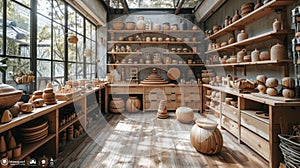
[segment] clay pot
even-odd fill
[[[237,42],[239,42],[248,38],[248,34],[244,32],[246,31],[242,30],[241,31],[237,36]]]
[[[188,107],[180,107],[178,108],[177,108],[175,113],[177,120],[183,123],[189,123],[193,122],[194,118],[194,113],[192,109]]]
[[[246,56],[247,52],[246,53],[246,49],[243,49],[237,53],[237,62],[239,63],[240,62],[244,62],[244,56]]]
[[[281,60],[285,59],[287,55],[285,46],[281,44],[277,43],[277,44],[272,46],[270,51],[271,53],[270,58],[271,56],[271,60]]]
[[[260,83],[257,87],[257,88],[259,91],[259,93],[264,94],[266,93],[266,89],[267,89],[265,85],[261,84]]]
[[[134,30],[135,28],[135,23],[133,22],[126,22],[125,24],[125,28],[128,30]]]
[[[220,152],[222,148],[223,144],[223,138],[221,133],[217,127],[217,123],[204,119],[197,119],[196,122],[192,128],[190,132],[190,139],[192,144],[197,151],[201,153],[208,154],[215,154]]]
[[[278,80],[275,78],[268,78],[266,81],[266,86],[270,88],[277,87],[278,85]]]
[[[154,24],[153,29],[153,30],[157,31],[161,30],[161,25],[157,24]]]
[[[162,24],[163,30],[169,30],[170,28],[170,23],[168,22],[166,22]]]
[[[239,15],[239,11],[240,10],[236,9],[235,14],[232,18],[232,22],[234,22],[240,19],[241,17],[240,13]]]
[[[172,24],[171,29],[172,30],[178,30],[178,24]]]
[[[225,27],[229,25],[230,21],[230,16],[226,16],[225,18],[224,25]]]
[[[109,105],[110,107],[110,111],[114,113],[121,113],[125,110],[124,106],[125,108],[125,104],[123,99],[121,98],[112,98],[112,99]]]
[[[293,98],[295,95],[295,91],[291,89],[283,89],[282,93],[283,97],[288,98]]]
[[[16,104],[14,105],[8,109],[11,113],[13,116],[13,117],[17,117],[19,113],[19,111],[20,109],[18,104]]]
[[[32,103],[36,109],[37,108],[42,107],[44,104],[44,99],[38,98],[40,99],[35,99]]]
[[[263,6],[263,4],[261,0],[257,0],[257,4],[254,6],[254,10],[258,9],[259,7]]]
[[[270,55],[269,51],[262,51],[261,53],[260,51],[259,60],[263,61],[266,60],[270,60]]]
[[[251,55],[247,55],[245,56],[244,57],[244,62],[251,62]]]
[[[284,77],[283,79],[282,77],[282,82],[281,82],[283,87],[290,89],[294,89],[295,87],[295,82],[294,78],[290,77]]]
[[[139,16],[138,19],[137,23],[136,21],[136,26],[137,30],[145,30],[146,25],[144,21],[144,16]]]
[[[121,21],[115,21],[111,24],[113,24],[112,27],[113,25],[113,29],[118,30],[125,28],[124,27],[124,23]],[[77,38],[77,40],[78,40],[78,39]]]
[[[6,123],[11,121],[13,117],[9,110],[4,110],[4,112],[2,114],[1,119],[1,123]]]
[[[35,106],[31,103],[25,103],[21,105],[20,111],[24,113],[29,113],[33,111],[34,107]]]
[[[17,90],[13,87],[9,85],[5,84],[0,84],[0,108],[1,108],[5,109],[10,107],[14,105],[21,97],[23,93],[23,91],[19,90]]]
[[[141,102],[137,97],[133,96],[132,96],[128,98],[126,102],[126,110],[129,112],[138,112],[141,107]]]
[[[281,30],[281,22],[276,18],[275,17],[273,24],[273,31],[277,32],[277,31]]]
[[[258,83],[258,84],[262,84],[265,85],[267,78],[265,75],[258,75],[257,74],[256,79]]]
[[[192,28],[193,31],[195,31],[199,30],[198,26],[194,25]]]
[[[267,88],[266,93],[271,96],[276,96],[278,93],[277,89],[275,88]]]
[[[251,58],[252,62],[255,62],[259,61],[259,54],[260,54],[259,50],[256,49],[252,51],[251,54]]]
[[[230,37],[228,41],[228,44],[232,44],[236,42],[234,37]]]

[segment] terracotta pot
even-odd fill
[[[11,121],[13,117],[9,110],[4,110],[4,112],[2,114],[1,119],[1,123],[6,123]]]
[[[169,22],[165,22],[164,24],[163,22],[162,28],[163,26],[163,30],[169,30],[170,28],[170,23]]]
[[[259,59],[260,61],[269,60],[270,60],[270,55],[269,51],[262,51],[261,53],[260,51]]]
[[[286,49],[284,45],[277,43],[277,44],[272,46],[270,51],[271,53],[270,58],[271,56],[271,60],[282,60],[286,59],[287,53],[286,54]]]
[[[135,23],[133,22],[126,22],[125,27],[127,30],[134,30],[135,28]]]
[[[258,9],[259,7],[263,6],[263,4],[261,0],[257,0],[257,4],[254,6],[254,10]]]
[[[112,27],[113,25],[113,29],[118,30],[125,28],[124,27],[124,23],[121,21],[115,21],[111,24],[113,24]]]
[[[189,123],[193,122],[194,118],[194,113],[192,109],[188,107],[180,107],[178,108],[177,108],[175,113],[177,120],[183,123]]]
[[[223,146],[223,138],[221,133],[217,127],[217,123],[210,121],[202,119],[203,120],[198,119],[192,128],[190,132],[190,139],[192,144],[197,151],[201,153],[208,154],[215,154],[220,152]]]
[[[295,91],[291,89],[283,89],[282,93],[283,97],[288,98],[293,98],[295,95]]]
[[[252,51],[251,54],[251,60],[252,62],[256,62],[259,61],[259,54],[260,54],[259,50],[256,49]]]
[[[239,11],[240,10],[236,9],[235,14],[232,18],[232,22],[234,22],[240,19],[241,17],[240,13],[239,15]]]
[[[16,104],[14,105],[8,109],[11,113],[13,116],[13,117],[17,117],[19,115],[19,111],[20,109],[18,104]]]
[[[246,53],[246,49],[243,49],[237,53],[237,62],[239,63],[240,62],[244,62],[244,56],[246,56],[247,52]]]
[[[283,78],[282,79],[282,86],[289,89],[294,89],[295,87],[295,82],[294,78],[290,77],[285,77]]]
[[[281,22],[276,18],[275,17],[273,24],[273,31],[277,32],[277,31],[281,30]]]
[[[278,85],[278,80],[275,78],[268,78],[266,81],[266,86],[270,88],[277,87]]]
[[[267,89],[265,85],[261,84],[260,83],[257,87],[257,88],[259,91],[259,93],[264,94],[266,93],[266,89]]]
[[[141,102],[137,97],[133,96],[131,97],[129,97],[126,102],[126,110],[129,112],[138,112],[141,107]]]
[[[228,41],[228,44],[232,44],[236,42],[234,37],[230,37]]]
[[[146,25],[144,21],[144,16],[139,16],[138,19],[137,23],[136,21],[136,26],[137,30],[145,30]]]
[[[241,31],[237,36],[237,42],[239,42],[248,38],[248,34],[244,32],[246,31],[242,30]]]
[[[276,96],[278,93],[277,89],[275,88],[267,88],[267,90],[266,91],[268,95],[272,96]]]
[[[24,112],[28,113],[33,111],[34,107],[35,106],[31,103],[26,103],[22,104],[20,109],[23,113]]]

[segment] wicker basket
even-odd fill
[[[284,157],[285,164],[289,167],[293,168],[294,167],[300,167],[300,143],[292,141],[291,138],[293,138],[297,136],[287,135],[278,135],[278,138],[279,136],[281,142],[279,146],[281,150]]]

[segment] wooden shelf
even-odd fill
[[[84,119],[84,115],[80,115],[82,116],[78,117],[67,123],[60,128],[59,129],[59,133],[60,133],[64,130],[78,121],[80,121],[83,117]]]
[[[87,114],[91,112],[97,108],[98,108],[98,103],[97,103],[93,105],[92,106],[87,108]]]
[[[217,52],[229,50],[237,48],[242,48],[246,46],[251,44],[268,40],[274,38],[274,36],[285,35],[289,34],[290,32],[285,30],[281,30],[283,31],[275,32],[273,31],[269,32],[259,35],[252,37],[249,38],[239,42],[235,42],[235,43],[224,46],[216,49],[210,50],[204,53],[209,54],[215,53]]]
[[[219,113],[220,114],[221,114],[220,110],[217,109],[211,106],[209,106],[205,104],[206,107],[214,111],[215,112]]]
[[[140,55],[143,53],[141,52],[107,52],[108,54],[117,55]]]
[[[193,66],[197,67],[200,66],[204,66],[204,64],[107,64],[107,66],[147,66],[151,67],[156,66],[171,66],[169,67],[176,66]]]
[[[150,42],[146,41],[108,41],[108,44],[201,44],[201,42],[197,42],[187,41],[189,42],[181,41],[148,41]]]
[[[292,63],[292,60],[267,60],[265,61],[249,62],[232,63],[224,64],[216,64],[204,65],[207,67],[223,67],[232,66],[230,67],[237,66],[253,65],[258,65],[273,64],[288,63]]]
[[[254,20],[258,20],[261,18],[274,12],[274,9],[279,8],[283,8],[281,7],[290,4],[294,2],[294,0],[272,0],[272,1],[251,12],[245,16],[241,18],[240,19],[224,28],[208,37],[207,39],[215,39],[221,36],[236,30],[244,28],[244,26],[254,21]]]
[[[254,114],[259,110],[241,110],[241,114],[242,113],[246,114],[254,118],[263,122],[267,124],[269,124],[269,119],[266,119],[259,117],[256,115]]]
[[[20,157],[14,159],[14,160],[18,160],[18,161],[23,159],[27,156],[29,155],[37,149],[49,141],[57,135],[55,134],[49,134],[48,136],[40,141],[34,143],[28,144],[22,144],[22,150],[21,154],[22,153]]]
[[[201,33],[201,31],[199,30],[196,31],[192,30],[157,30],[159,31],[151,30],[108,30],[109,33],[127,34],[134,34],[151,33],[163,34],[176,33],[191,33],[189,34],[197,33]]]

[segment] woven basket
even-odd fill
[[[279,138],[281,142],[279,146],[281,150],[284,157],[284,160],[287,166],[290,167],[300,167],[300,143],[292,141],[291,138],[297,138],[296,136],[288,135],[278,135]]]
[[[1,93],[0,96],[0,108],[7,108],[13,106],[18,101],[19,101],[23,93],[21,90],[17,90],[8,92],[4,93]]]

